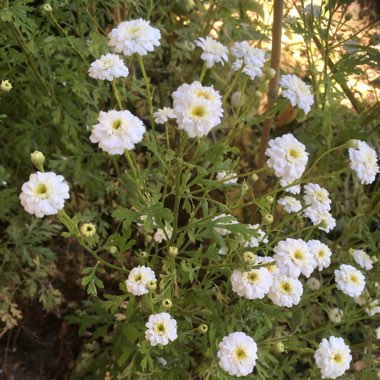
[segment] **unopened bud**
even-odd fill
[[[256,182],[259,178],[260,177],[256,174],[252,174],[252,176],[251,177],[253,182]]]
[[[140,257],[145,259],[146,258],[148,257],[148,253],[146,251],[142,251],[141,253],[140,251]]]
[[[197,331],[202,334],[203,334],[207,333],[208,329],[208,326],[206,324],[202,324],[197,327]]]
[[[380,260],[374,255],[370,257],[372,258],[370,259],[372,259],[373,263],[376,263]]]
[[[261,91],[257,91],[254,93],[255,97],[260,98],[264,95],[263,94]]]
[[[263,218],[263,223],[266,224],[272,224],[273,222],[273,216],[270,214],[265,214]]]
[[[348,251],[349,256],[353,257],[354,256],[355,250],[352,248],[351,247]]]
[[[174,246],[170,246],[168,250],[168,252],[169,256],[174,257],[178,255],[178,248]]]
[[[116,254],[118,250],[116,246],[111,246],[108,248],[110,253],[113,255],[114,255]]]
[[[285,347],[283,343],[281,342],[277,342],[274,346],[274,351],[277,353],[283,353],[285,349]]]
[[[243,253],[243,262],[247,264],[252,264],[254,263],[256,258],[255,254],[249,251],[247,251]]]
[[[350,148],[352,148],[357,149],[358,147],[359,140],[355,139],[350,139],[347,144]]]
[[[243,104],[245,99],[244,94],[243,94],[239,91],[235,92],[231,95],[231,105],[236,108],[242,105]]]
[[[273,205],[274,200],[275,199],[271,196],[267,196],[266,199],[267,203],[271,205],[272,203]]]
[[[126,316],[124,314],[120,313],[116,313],[114,316],[117,321],[122,321],[126,319]]]
[[[162,304],[163,308],[168,309],[170,309],[172,306],[172,301],[169,299],[164,299],[162,302]]]
[[[270,80],[274,78],[276,74],[276,70],[272,68],[267,68],[265,71],[265,75],[267,79],[271,79]]]
[[[42,8],[44,11],[49,13],[53,11],[52,6],[48,3],[46,3],[42,5]]]
[[[9,92],[13,87],[10,81],[8,80],[2,80],[0,86],[0,90],[5,92]]]
[[[44,171],[44,170],[43,166],[45,161],[45,157],[43,153],[39,151],[34,151],[30,156],[31,161],[36,168],[40,171]]]
[[[155,291],[157,289],[157,285],[156,281],[152,280],[151,280],[147,282],[146,287],[151,291]]]
[[[352,13],[347,13],[345,16],[345,20],[348,21],[350,21],[353,17]]]
[[[90,223],[85,223],[80,226],[79,231],[83,237],[92,237],[95,235],[96,231],[96,227],[94,224]]]

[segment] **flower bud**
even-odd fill
[[[157,284],[155,280],[151,280],[147,282],[146,287],[151,291],[155,291],[157,288]]]
[[[116,313],[114,316],[117,321],[122,321],[126,319],[126,316],[124,314],[120,313]]]
[[[42,9],[46,12],[49,13],[53,11],[52,6],[48,3],[44,3],[46,4],[42,5]]]
[[[118,250],[116,246],[111,246],[108,248],[110,253],[113,255],[114,255],[116,254]]]
[[[371,257],[372,262],[373,260],[373,263],[376,263],[380,260],[374,255],[372,256]]]
[[[96,232],[96,228],[94,224],[90,223],[85,223],[80,226],[79,231],[83,237],[92,237],[94,236]]]
[[[253,182],[256,182],[259,178],[260,177],[256,174],[252,174],[252,176],[251,177]]]
[[[169,299],[164,299],[162,302],[162,307],[166,309],[170,309],[172,306],[172,301]]]
[[[348,146],[348,147],[356,149],[358,148],[358,144],[359,140],[355,139],[350,139],[347,144]]]
[[[285,351],[285,347],[283,343],[281,342],[277,342],[274,346],[274,351],[277,353],[283,353]]]
[[[274,78],[276,74],[276,70],[272,68],[266,68],[264,71],[266,78],[271,80],[272,79]]]
[[[273,222],[273,216],[270,214],[265,214],[263,218],[263,223],[266,224],[272,224]]]
[[[261,91],[257,91],[254,93],[255,97],[260,98],[262,98],[263,94]]]
[[[174,257],[178,255],[178,248],[174,246],[170,246],[168,250],[168,252],[169,256]]]
[[[353,17],[352,12],[351,14],[350,12],[346,14],[345,17],[345,21],[350,21]]]
[[[246,264],[254,264],[255,262],[256,257],[255,254],[249,251],[247,251],[243,253],[243,262]]]
[[[13,87],[10,81],[8,80],[2,80],[0,86],[0,90],[5,92],[9,92]]]
[[[148,257],[149,256],[147,252],[146,251],[142,251],[141,253],[140,251],[140,257],[144,259]]]
[[[197,327],[197,331],[202,334],[203,334],[207,333],[208,329],[208,326],[207,325],[202,323],[203,324],[201,324]]]
[[[267,203],[271,205],[272,203],[273,205],[274,200],[275,199],[271,196],[267,196],[266,199]]]
[[[352,248],[351,247],[348,251],[349,256],[353,257],[354,256],[355,250]]]
[[[243,104],[245,99],[244,94],[243,94],[239,91],[235,91],[231,96],[231,105],[236,108]]]
[[[44,171],[44,170],[43,166],[45,161],[45,157],[43,153],[39,151],[34,151],[34,152],[30,154],[30,157],[31,161],[36,168],[40,171]]]
[[[377,379],[380,380],[380,372],[379,370],[376,374]]]

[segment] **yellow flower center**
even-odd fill
[[[294,148],[292,148],[288,150],[287,155],[287,159],[289,162],[293,162],[298,158],[300,157],[300,152]]]
[[[258,278],[258,274],[254,271],[247,273],[246,276],[245,276],[248,282],[251,283],[255,282]]]
[[[343,359],[342,355],[339,353],[335,354],[334,353],[333,360],[334,362],[338,363],[342,363]]]
[[[43,183],[39,183],[35,189],[35,191],[34,191],[37,196],[43,199],[46,199],[48,196],[48,190],[47,186]]]
[[[212,96],[211,98],[210,94],[203,90],[198,90],[196,94],[197,97],[202,97],[208,100],[211,100]]]
[[[156,323],[154,326],[154,332],[159,335],[162,335],[166,333],[167,331],[165,324],[160,322],[161,323]]]
[[[245,350],[243,348],[239,347],[237,347],[233,352],[233,356],[235,360],[240,361],[241,361],[247,358],[247,354]]]
[[[292,291],[292,287],[290,283],[286,282],[282,282],[280,285],[280,289],[283,293],[290,294]]]
[[[293,255],[295,259],[300,260],[304,259],[303,258],[303,254],[300,250],[296,250]]]
[[[118,120],[114,120],[111,127],[113,128],[111,129],[118,130],[120,128],[122,123],[120,119],[116,119]]]
[[[357,275],[355,274],[350,274],[349,276],[349,280],[353,283],[357,283],[359,281]]]
[[[318,252],[318,256],[320,257],[324,257],[325,254],[323,250],[319,250]]]
[[[135,282],[141,282],[142,278],[142,276],[140,273],[138,274],[134,277]]]
[[[204,107],[200,106],[195,106],[191,111],[191,115],[195,118],[201,118],[205,115],[206,111],[205,111]]]

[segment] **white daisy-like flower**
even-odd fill
[[[118,55],[114,54],[107,54],[102,56],[92,63],[88,71],[89,76],[95,79],[106,80],[111,81],[115,79],[128,76],[129,72],[123,61]]]
[[[161,34],[159,29],[150,26],[150,23],[140,18],[135,20],[126,21],[122,22],[108,34],[109,38],[109,46],[113,46],[117,53],[122,53],[127,56],[131,56],[132,54],[136,53],[142,56],[146,55],[148,52],[152,52],[156,46],[160,45]]]
[[[206,67],[210,68],[216,63],[220,63],[223,65],[225,64],[223,63],[228,61],[228,48],[222,44],[211,37],[207,36],[209,37],[204,38],[200,37],[195,41],[195,45],[199,47],[203,50],[201,57],[202,60],[206,62]]]
[[[262,230],[261,230],[259,224],[254,224],[256,225],[248,225],[249,229],[253,230],[253,236],[243,242],[244,247],[256,248],[257,246],[258,248],[261,243],[267,244],[269,240],[265,237],[266,233]]]
[[[289,187],[293,181],[289,181],[282,179],[280,181],[280,185],[285,188],[283,190],[288,193],[294,194],[300,194],[301,190],[301,186],[299,185],[294,185]]]
[[[357,141],[357,147],[348,149],[350,164],[351,169],[355,171],[356,174],[359,179],[360,183],[365,184],[370,184],[374,182],[376,177],[380,170],[377,162],[378,158],[375,150],[366,143],[362,141]]]
[[[219,358],[219,366],[232,376],[240,377],[242,376],[246,376],[253,372],[253,369],[256,363],[257,357],[257,344],[251,337],[242,332],[235,332],[224,337],[222,341],[219,344],[219,349],[216,356]]]
[[[238,180],[238,178],[233,178],[237,176],[238,175],[234,172],[230,172],[222,171],[217,173],[216,180],[219,182],[221,182],[226,185],[231,184],[236,184]]]
[[[357,297],[361,294],[364,289],[365,285],[365,279],[362,273],[354,267],[350,265],[342,264],[339,269],[334,271],[335,276],[335,280],[337,284],[337,288],[347,295],[351,297]]]
[[[271,140],[268,143],[269,146],[265,153],[269,158],[267,161],[267,165],[274,170],[276,176],[286,181],[286,183],[290,184],[301,177],[305,170],[308,160],[308,154],[304,145],[297,140],[292,134],[286,134]]]
[[[173,109],[168,107],[164,107],[163,109],[159,109],[153,114],[155,123],[160,124],[164,124],[170,119],[174,119],[176,116],[173,111]]]
[[[131,270],[127,279],[125,282],[128,292],[132,293],[133,295],[138,296],[149,293],[149,289],[147,287],[148,281],[152,281],[156,282],[156,277],[154,272],[149,267],[141,266],[137,266]]]
[[[282,88],[282,95],[289,100],[292,106],[296,106],[301,109],[307,114],[310,110],[314,102],[314,99],[310,89],[311,87],[303,82],[300,78],[295,75],[282,75],[280,81],[280,85]]]
[[[110,110],[112,111],[105,112],[101,111],[98,118],[98,123],[92,127],[92,133],[89,140],[93,143],[98,143],[100,148],[104,151],[112,155],[122,155],[124,151],[133,149],[135,145],[141,141],[146,130],[142,121],[127,110],[122,111]]]
[[[373,316],[380,313],[380,303],[379,299],[373,299],[368,303],[364,309],[366,313],[370,316]]]
[[[147,327],[145,334],[145,338],[150,342],[151,346],[155,346],[159,344],[163,346],[168,344],[169,342],[177,339],[177,323],[175,319],[173,319],[169,313],[164,312],[150,315],[149,319],[145,326]]]
[[[318,279],[314,277],[310,277],[306,282],[306,286],[308,286],[311,290],[315,291],[320,289],[321,288],[321,284],[319,280]]]
[[[301,210],[302,209],[302,205],[300,201],[295,198],[291,196],[284,196],[278,200],[278,204],[280,204],[284,209],[287,213],[295,213]]]
[[[304,186],[304,195],[303,197],[306,205],[318,210],[320,212],[330,211],[331,207],[331,201],[329,197],[329,192],[324,188],[317,184],[310,183]]]
[[[268,293],[273,281],[272,276],[266,267],[262,267],[260,268],[251,270],[246,272],[242,272],[235,270],[232,274],[230,279],[232,286],[232,290],[240,296],[251,300],[256,298],[262,299]]]
[[[176,116],[178,128],[186,131],[190,138],[206,136],[209,133],[211,129],[220,124],[223,113],[221,98],[219,92],[210,87],[202,86],[200,82],[194,82],[190,85],[186,84],[181,85],[172,95],[173,99],[173,111]]]
[[[291,277],[296,278],[302,273],[305,277],[309,277],[315,268],[316,266],[316,261],[314,257],[311,253],[308,244],[301,239],[296,239],[286,238],[288,239],[278,242],[274,249],[275,254],[273,257],[280,272]]]
[[[261,78],[263,74],[262,72],[262,68],[263,64],[259,66],[257,66],[252,63],[246,64],[245,65],[243,60],[239,59],[237,59],[232,65],[232,69],[236,71],[239,71],[243,65],[244,65],[242,72],[248,76],[252,80],[253,80],[257,77]],[[261,49],[256,49],[259,50]]]
[[[328,311],[328,317],[331,322],[337,324],[342,322],[343,314],[344,314],[342,309],[338,308],[330,308]]]
[[[327,245],[323,243],[318,240],[311,240],[307,242],[307,243],[309,247],[310,251],[314,257],[319,271],[321,271],[325,268],[329,267],[331,260],[332,253],[330,249]]]
[[[22,191],[19,196],[21,203],[27,213],[34,215],[39,218],[41,218],[47,215],[56,215],[64,206],[65,200],[69,198],[69,187],[64,178],[64,177],[53,172],[39,172],[39,171],[30,175],[28,182],[24,183],[21,189]]]
[[[353,257],[356,263],[362,268],[367,270],[371,270],[373,267],[373,261],[369,255],[363,250],[355,250],[353,254]]]
[[[331,336],[329,339],[324,338],[320,344],[317,350],[314,355],[318,367],[321,371],[322,378],[335,379],[343,374],[349,369],[352,358],[350,348],[344,342],[343,338]]]
[[[232,215],[220,214],[212,219],[213,222],[217,222],[214,225],[215,231],[222,236],[225,236],[231,233],[231,231],[223,227],[216,227],[219,225],[225,226],[226,225],[238,224],[238,222]]]
[[[336,225],[336,221],[333,217],[329,211],[325,211],[321,212],[318,210],[311,207],[307,207],[304,212],[304,216],[310,219],[313,224],[313,225],[318,226],[319,229],[324,231],[328,233],[329,232],[334,229]]]
[[[279,274],[273,277],[273,283],[269,291],[268,295],[271,300],[275,305],[283,307],[291,307],[298,304],[300,302],[303,291],[302,283],[298,279],[284,275],[285,274]]]
[[[162,243],[162,241],[166,240],[166,235],[167,235],[169,239],[171,239],[173,231],[173,228],[170,226],[165,226],[165,232],[163,228],[158,228],[155,233],[153,239],[158,243]],[[165,233],[166,231],[166,234]]]

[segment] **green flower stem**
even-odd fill
[[[72,220],[67,214],[63,208],[58,212],[58,216],[61,222],[65,225],[69,232],[70,232],[74,235],[81,246],[94,257],[97,261],[101,263],[105,266],[109,268],[117,270],[128,273],[129,271],[124,268],[110,263],[105,260],[98,255],[97,252],[92,249],[83,238],[79,232],[76,225]]]
[[[207,70],[207,67],[206,62],[204,62],[200,76],[200,83],[202,83]]]
[[[241,67],[236,73],[232,82],[230,86],[225,93],[222,99],[223,104],[224,103],[235,86],[245,66],[243,63]]]
[[[123,111],[123,108],[122,103],[120,98],[120,94],[118,90],[114,79],[113,81],[112,79],[111,83],[113,91],[114,94],[118,104],[120,112],[122,109]]]
[[[183,168],[179,167],[177,172],[176,172],[174,189],[175,191],[175,201],[173,213],[174,217],[173,230],[172,237],[171,237],[169,245],[173,245],[174,240],[175,241],[178,229],[178,223],[179,205],[181,197],[180,190],[180,183],[181,179],[182,169]]]
[[[241,91],[241,95],[238,108],[236,114],[235,119],[238,120],[241,110],[243,104],[243,100],[245,95],[245,93],[249,78],[247,75],[243,83],[243,86]],[[252,97],[253,99],[255,98],[253,97]],[[250,108],[249,106],[248,108]]]

